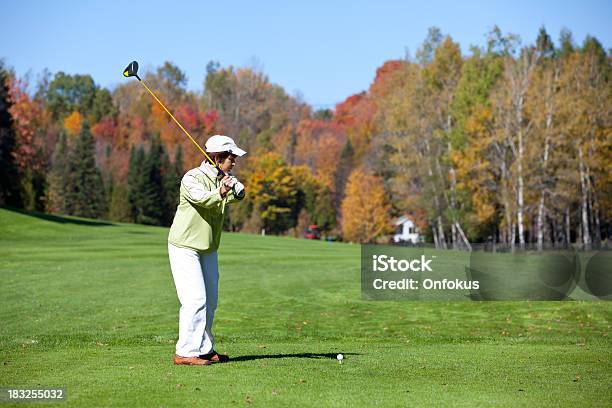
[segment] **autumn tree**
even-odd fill
[[[543,26],[539,32],[535,48],[536,67],[526,103],[528,112],[533,119],[534,127],[532,149],[529,156],[540,162],[539,168],[531,172],[528,185],[530,190],[539,196],[531,199],[537,207],[535,214],[536,245],[539,251],[543,250],[545,242],[552,244],[553,240],[550,234],[546,234],[547,219],[552,218],[552,207],[549,203],[558,169],[558,163],[553,163],[559,148],[560,130],[558,112],[560,100],[558,92],[561,66],[557,51],[550,37]]]
[[[27,82],[12,77],[9,89],[11,101],[10,113],[12,117],[16,140],[13,156],[18,169],[22,201],[25,209],[44,211],[45,174],[48,163],[49,152],[47,151],[46,134],[46,128],[47,112],[39,101],[32,98],[27,91]]]
[[[492,130],[493,115],[489,96],[493,87],[503,71],[502,61],[498,53],[493,50],[493,44],[490,43],[488,49],[472,48],[472,55],[466,59],[462,65],[461,76],[458,82],[455,97],[452,104],[452,112],[454,124],[450,137],[454,150],[449,156],[456,170],[457,184],[457,196],[464,207],[468,235],[474,240],[478,240],[482,237],[495,237],[500,220],[497,205],[497,189],[501,182],[499,173],[495,168],[497,161],[493,159]]]
[[[207,73],[204,84],[204,93],[202,100],[205,109],[218,112],[220,126],[224,133],[232,137],[248,151],[253,151],[263,147],[268,152],[273,145],[277,152],[283,155],[289,164],[294,164],[294,152],[297,123],[304,116],[305,104],[296,97],[289,96],[280,86],[271,83],[266,75],[256,67],[240,68],[229,67],[221,69],[218,63],[210,62],[207,67]]]
[[[391,232],[391,220],[390,215],[391,207],[387,194],[384,189],[382,181],[379,177],[368,174],[357,168],[351,174],[348,181],[345,198],[342,203],[342,229],[343,239],[351,242],[368,243],[374,242],[377,238]]]
[[[68,132],[69,135],[74,136],[78,135],[80,132],[83,120],[83,117],[81,113],[77,111],[74,111],[65,118],[63,122],[64,129]]]
[[[496,138],[499,146],[503,149],[508,148],[507,161],[507,179],[509,183],[510,201],[505,200],[506,213],[511,215],[508,225],[511,245],[514,243],[515,226],[520,247],[525,248],[526,236],[527,212],[525,199],[526,187],[527,155],[530,148],[529,144],[532,139],[533,122],[526,109],[528,91],[532,81],[535,67],[536,55],[532,47],[522,47],[516,60],[511,54],[504,57],[504,74],[493,98],[494,110],[496,117]]]
[[[600,43],[592,38],[586,38],[583,48],[567,54],[563,59],[559,82],[561,101],[558,112],[561,130],[566,136],[560,149],[564,153],[560,159],[562,163],[559,186],[565,186],[556,192],[558,196],[564,197],[568,207],[566,211],[566,223],[570,225],[572,216],[572,207],[577,208],[577,240],[585,248],[590,248],[594,240],[600,240],[602,209],[609,209],[609,196],[604,193],[610,190],[609,162],[611,113],[609,108],[611,98],[609,82],[610,74],[609,58]],[[577,201],[575,195],[563,195],[570,188],[579,192]]]
[[[395,191],[402,210],[417,213],[413,207],[423,205],[427,210],[436,248],[446,248],[449,231],[451,245],[455,248],[461,247],[470,248],[470,243],[464,231],[465,206],[458,191],[456,169],[451,159],[457,148],[454,144],[453,135],[455,124],[452,108],[461,71],[462,61],[458,45],[449,37],[443,38],[438,29],[431,29],[428,37],[419,51],[417,63],[406,63],[397,76],[397,86],[389,92],[387,97],[377,103],[380,107],[378,117],[384,130],[381,163],[388,167],[381,170],[390,174],[389,188]]]
[[[447,209],[445,215],[450,225],[450,237],[453,248],[465,247],[470,250],[470,244],[463,227],[464,221],[464,206],[457,191],[457,178],[455,165],[450,159],[456,149],[452,139],[452,135],[455,124],[452,108],[461,72],[462,60],[459,45],[446,36],[435,49],[432,61],[423,68],[424,96],[427,105],[432,109],[425,118],[431,130],[429,135],[423,135],[428,139],[426,148],[439,150],[440,156],[435,158],[432,165],[435,176],[439,182],[442,200]]]
[[[231,67],[219,69],[215,66],[209,66],[205,82],[204,100],[210,108],[218,110],[221,116],[224,132],[232,136],[250,150],[254,147],[251,143],[259,132],[269,126],[269,116],[266,99],[270,92],[271,86],[266,75],[253,69],[245,68],[235,69]]]
[[[411,62],[404,66],[395,88],[385,99],[378,101],[379,109],[377,116],[380,128],[384,130],[377,141],[377,173],[386,175],[385,180],[398,211],[414,213],[419,208],[427,208],[425,223],[431,226],[434,242],[437,248],[444,248],[446,244],[443,216],[445,210],[443,201],[438,193],[438,183],[433,162],[435,154],[431,149],[431,145],[424,136],[428,130],[425,118],[425,105],[421,89],[423,80],[421,66]]]
[[[186,90],[187,76],[178,66],[166,61],[162,66],[157,68],[155,72],[145,74],[148,82],[165,105],[170,108],[176,118],[198,142],[202,143],[209,132],[213,130],[206,119],[198,110],[196,96]],[[161,143],[168,145],[186,144],[190,142],[167,113],[163,107],[148,95],[144,95],[149,106],[147,129],[151,134],[159,134]],[[197,152],[193,152],[194,159]]]
[[[295,226],[297,221],[295,207],[297,203],[298,188],[289,168],[281,157],[274,153],[265,153],[252,159],[249,164],[249,169],[245,183],[248,189],[248,193],[244,203],[250,216],[246,223],[246,228],[252,232],[258,232],[262,227],[267,233],[280,234]]]
[[[170,106],[177,106],[186,101],[189,97],[186,91],[187,77],[185,73],[176,65],[166,60],[163,65],[157,68],[154,73],[147,73],[146,76],[147,81],[156,91],[158,93],[164,97],[166,103]]]

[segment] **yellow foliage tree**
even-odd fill
[[[82,123],[83,119],[82,115],[78,111],[74,111],[68,116],[64,120],[64,127],[70,135],[74,135],[78,134],[81,128]]]
[[[362,169],[356,169],[350,174],[346,189],[346,196],[342,203],[342,230],[344,239],[352,242],[367,243],[372,242],[377,238],[392,231],[390,211],[391,207],[388,196],[384,189],[382,181],[379,177],[367,174]]]
[[[248,190],[246,204],[252,209],[249,229],[254,232],[263,227],[267,233],[278,234],[282,233],[295,225],[295,218],[294,209],[296,205],[297,187],[289,168],[281,156],[273,152],[269,152],[252,158],[250,162],[250,170],[245,180]]]

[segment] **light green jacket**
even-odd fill
[[[244,189],[238,197],[232,188],[223,199],[220,194],[221,179],[216,168],[204,161],[201,166],[187,172],[182,179],[180,190],[180,201],[168,237],[168,242],[179,247],[189,248],[204,253],[209,253],[217,250],[219,246],[226,204],[243,199],[245,195]]]

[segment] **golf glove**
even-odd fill
[[[232,176],[232,180],[233,182],[232,187],[234,191],[235,195],[240,196],[244,194],[244,186],[241,182],[240,183],[236,177]]]

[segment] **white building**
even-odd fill
[[[393,237],[393,241],[396,243],[405,242],[409,242],[415,244],[419,242],[422,242],[424,237],[420,235],[420,231],[412,219],[410,219],[407,215],[403,215],[395,221],[395,234]]]

